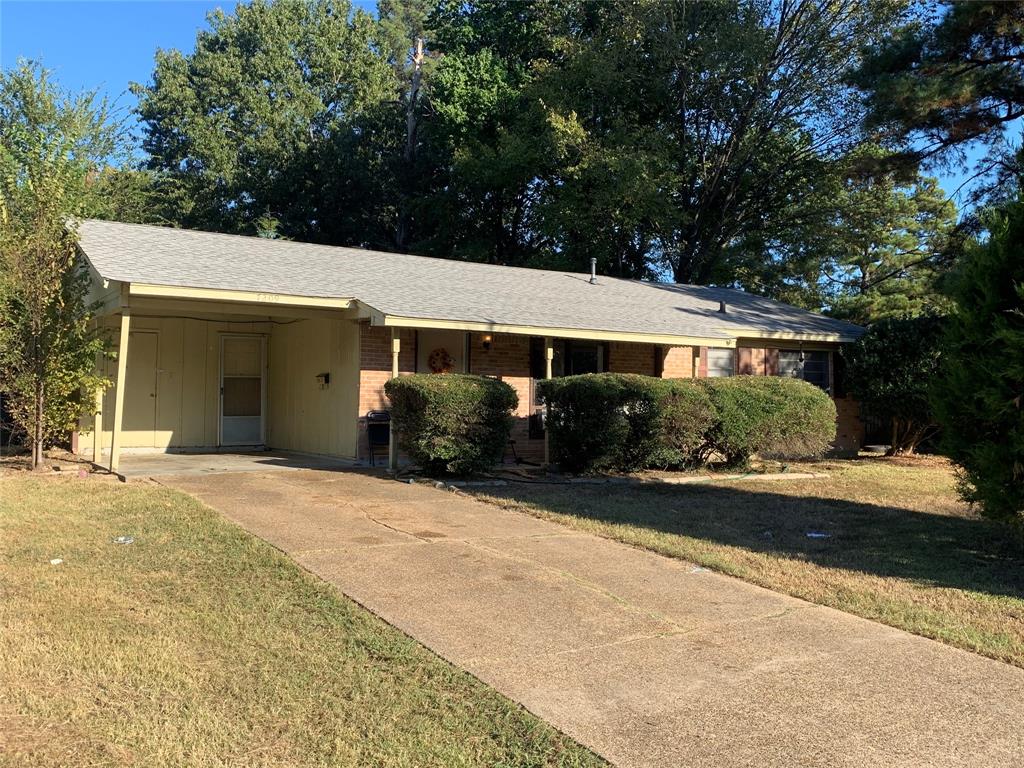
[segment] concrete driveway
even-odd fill
[[[1018,766],[1024,761],[1024,671],[837,611],[781,595],[677,561],[427,487],[409,485],[354,472],[298,471],[161,477],[160,481],[189,492],[280,549],[369,609],[615,763],[628,766]]]

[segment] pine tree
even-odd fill
[[[963,471],[962,493],[967,500],[980,503],[984,515],[1024,526],[1024,202],[1017,200],[989,217],[989,239],[968,249],[955,278],[951,292],[956,304],[945,335],[942,368],[934,389],[934,403],[944,431],[944,448]]]

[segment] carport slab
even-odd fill
[[[265,472],[287,469],[312,469],[329,470],[350,469],[359,466],[357,462],[327,457],[310,456],[278,451],[191,453],[125,453],[121,456],[118,474],[127,480],[174,475],[182,476],[216,474],[231,472]]]
[[[1024,670],[670,559],[446,492],[351,472],[303,472],[165,476],[161,481],[191,493],[289,554],[308,569],[456,665],[464,668],[615,763],[624,766],[1020,766],[1024,748],[1018,713],[1024,710]]]

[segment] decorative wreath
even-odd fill
[[[452,371],[454,367],[454,360],[444,347],[435,349],[431,352],[428,358],[428,364],[432,373],[448,373]]]

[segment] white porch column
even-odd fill
[[[112,426],[112,439],[110,461],[109,467],[111,472],[116,472],[119,466],[121,434],[122,429],[130,331],[131,314],[128,307],[122,307],[117,365],[118,369],[115,387],[115,395],[114,418]]]
[[[551,379],[553,375],[553,358],[554,354],[553,341],[551,337],[545,337],[544,341],[545,347],[545,379]],[[546,467],[550,464],[549,435],[548,422],[550,422],[551,409],[549,403],[545,405],[546,413],[546,420],[544,432],[544,466]]]
[[[398,328],[392,328],[391,341],[392,364],[391,371],[391,379],[399,377],[399,357],[401,345],[400,340],[400,332]],[[397,471],[398,458],[397,455],[397,444],[394,427],[394,422],[392,421],[389,427],[389,467],[392,472]]]

